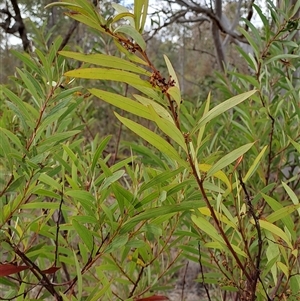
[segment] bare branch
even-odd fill
[[[190,11],[200,14],[203,14],[210,18],[217,26],[220,31],[231,36],[239,41],[244,43],[248,43],[245,38],[241,35],[237,34],[236,32],[229,28],[225,25],[223,19],[222,21],[222,17],[218,16],[217,13],[213,12],[210,8],[206,8],[199,5],[191,1],[183,0],[176,0],[176,2],[186,8],[184,9]]]
[[[15,13],[14,20],[15,18],[15,23],[11,29],[14,28],[13,30],[15,30],[19,32],[20,37],[22,41],[24,51],[27,51],[30,45],[30,42],[27,36],[26,28],[22,18],[20,10],[18,5],[18,1],[16,0],[11,0],[11,3],[13,7]]]
[[[249,3],[248,8],[248,13],[246,19],[249,21],[251,21],[253,14],[253,5],[255,0],[251,0]],[[245,29],[247,32],[249,28],[247,24],[245,24]]]

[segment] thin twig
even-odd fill
[[[206,292],[206,294],[208,298],[209,301],[211,301],[211,299],[208,287],[206,283],[205,284],[205,279],[204,274],[202,262],[201,249],[201,245],[199,240],[198,243],[198,251],[199,257],[198,261],[200,268],[202,281],[202,285],[203,285]]]

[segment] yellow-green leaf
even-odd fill
[[[257,157],[255,159],[252,165],[251,166],[243,179],[244,182],[248,182],[247,181],[254,173],[258,167],[261,160],[268,146],[265,146],[261,151]]]
[[[97,68],[81,68],[83,69],[78,69],[66,72],[65,76],[78,78],[95,79],[104,80],[108,80],[126,83],[130,85],[138,85],[147,87],[151,87],[150,83],[146,81],[141,79],[138,75],[127,71],[113,69]]]
[[[164,55],[164,57],[168,70],[169,73],[171,77],[175,82],[175,85],[179,90],[180,91],[179,81],[177,77],[176,73],[170,61],[166,55]]]
[[[217,178],[219,179],[226,184],[227,187],[230,188],[230,182],[228,178],[224,172],[222,171],[217,171],[217,172],[212,175],[212,176]],[[206,164],[199,164],[199,170],[206,173],[207,172],[212,168],[212,165]]]
[[[293,205],[287,206],[277,210],[268,216],[266,218],[267,221],[271,223],[273,223],[278,220],[280,220],[287,216],[288,216],[296,210],[300,208],[300,204],[296,205]]]
[[[84,54],[75,52],[67,51],[60,51],[59,54],[63,56],[78,60],[80,61],[89,63],[105,67],[119,69],[117,70],[122,70],[129,71],[142,74],[145,75],[151,76],[150,72],[138,66],[133,63],[121,58],[109,55],[101,54]]]
[[[183,136],[179,129],[177,128],[175,124],[171,122],[160,117],[151,105],[149,105],[148,108],[155,122],[160,129],[173,140],[180,145],[185,152],[188,153],[187,147]]]
[[[89,89],[89,92],[98,97],[106,102],[115,106],[125,111],[129,112],[133,114],[149,120],[153,120],[153,117],[149,111],[149,109],[145,106],[129,98],[113,93],[102,90],[96,89],[92,88],[94,89]]]
[[[176,102],[177,106],[180,107],[181,103],[181,94],[179,88],[177,86],[173,86],[171,87],[167,90],[167,94],[168,92]]]
[[[224,245],[224,241],[212,224],[204,218],[200,216],[192,215],[192,220],[199,229],[200,229],[207,234],[208,234],[209,237],[215,241],[219,242]]]
[[[158,135],[154,133],[148,129],[128,119],[123,117],[116,113],[115,112],[116,117],[127,127],[139,136],[148,142],[148,143],[156,148],[164,154],[168,156],[179,163],[179,164],[183,166],[187,166],[187,162],[182,159],[181,158],[177,151],[176,151],[172,145],[171,145],[164,139]]]
[[[117,27],[114,32],[117,33],[119,32],[127,35],[133,39],[141,48],[143,50],[147,49],[146,48],[146,44],[141,34],[133,27],[129,25],[120,25],[122,26]]]
[[[205,114],[203,116],[192,131],[191,134],[193,134],[200,128],[214,118],[244,101],[255,93],[256,93],[256,90],[251,90],[253,91],[246,92],[239,95],[233,97],[223,102],[212,109]]]
[[[277,226],[267,221],[263,220],[260,219],[259,221],[260,227],[270,232],[277,237],[279,237],[285,241],[289,247],[289,248],[293,249],[293,247],[290,240],[284,231],[282,230]],[[254,224],[254,220],[252,218],[251,223]]]
[[[213,175],[217,172],[230,164],[236,160],[245,153],[252,147],[254,143],[249,143],[245,145],[238,148],[226,155],[213,165],[211,169],[208,171],[207,175],[208,177]]]
[[[142,104],[145,106],[151,105],[158,115],[162,117],[164,119],[169,121],[174,124],[174,121],[170,114],[163,106],[156,102],[151,99],[147,98],[137,94],[132,95]]]

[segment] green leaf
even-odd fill
[[[148,8],[148,0],[135,0],[134,3],[134,8],[135,26],[136,30],[138,30],[141,34],[143,31],[146,20]]]
[[[91,171],[94,172],[94,170],[98,161],[99,158],[105,148],[110,140],[112,136],[108,136],[103,139],[103,140],[99,145],[97,149],[94,154],[91,167]]]
[[[19,59],[32,70],[33,70],[38,73],[40,73],[40,69],[39,68],[34,62],[28,53],[22,53],[19,51],[15,51],[17,50],[10,49],[10,52]]]
[[[83,283],[82,274],[80,266],[77,255],[75,252],[75,250],[73,250],[73,257],[75,262],[76,272],[78,285],[78,294],[77,296],[79,297],[78,300],[82,300],[81,299],[83,288]],[[66,299],[69,300],[71,299]],[[74,224],[73,225],[74,227]]]
[[[225,245],[215,241],[216,242],[209,242],[204,244],[204,246],[208,248],[219,249],[224,250]],[[231,244],[231,246],[235,252],[239,255],[244,256],[242,257],[248,258],[247,254],[238,247],[238,246]]]
[[[167,93],[171,95],[174,100],[175,100],[178,107],[179,108],[181,104],[182,100],[181,99],[181,94],[179,88],[176,86],[172,86],[174,87],[170,87],[167,91]]]
[[[112,22],[116,22],[114,21],[118,20],[119,16],[123,16],[121,17],[129,21],[131,26],[134,27],[135,27],[134,16],[134,14],[130,13],[128,9],[125,7],[117,3],[111,3],[112,7],[115,9],[118,14],[113,20]],[[124,14],[128,14],[130,15],[125,15],[124,17]]]
[[[179,95],[180,93],[179,81],[178,79],[175,71],[170,61],[166,55],[164,55],[164,57],[168,70],[169,73],[171,77],[175,82],[175,87],[177,87],[179,91]]]
[[[158,115],[164,119],[174,123],[174,121],[169,112],[161,105],[153,100],[142,96],[137,94],[132,95],[142,104],[146,107],[150,105],[151,105]]]
[[[53,143],[57,144],[58,143],[64,141],[68,140],[67,139],[80,133],[82,131],[76,130],[72,130],[74,131],[69,131],[61,133],[57,133],[49,137],[45,138],[45,140],[38,145],[41,146],[46,145],[50,145]]]
[[[142,33],[144,29],[147,17],[148,12],[149,0],[144,0],[143,2],[142,17],[140,21],[140,23],[139,32]],[[136,2],[141,2],[138,0],[136,0]]]
[[[53,188],[57,190],[58,191],[62,191],[62,187],[61,184],[59,184],[56,180],[44,173],[41,173],[39,176],[39,181],[40,181],[46,184],[53,189]]]
[[[72,219],[72,224],[74,228],[78,234],[81,239],[87,247],[88,248],[90,252],[92,252],[94,243],[93,238],[93,234],[92,236],[91,231],[84,226],[79,223],[76,219]]]
[[[143,50],[147,49],[146,48],[146,44],[141,34],[133,27],[129,25],[122,25],[118,27],[114,30],[114,33],[123,33],[127,35],[133,39],[141,48]]]
[[[293,247],[290,240],[284,231],[282,230],[277,226],[265,220],[261,220],[261,218],[259,221],[260,227],[272,233],[273,235],[282,239],[286,242],[290,249],[293,249]],[[251,223],[254,224],[254,222],[255,221],[251,220]]]
[[[187,162],[181,159],[180,155],[177,152],[168,142],[158,135],[154,133],[148,129],[126,118],[120,116],[119,114],[115,113],[116,117],[127,127],[139,136],[145,140],[160,151],[165,154],[179,163],[183,166],[187,167]]]
[[[89,89],[89,92],[98,97],[106,102],[115,106],[123,110],[131,113],[138,116],[149,120],[153,120],[153,117],[149,111],[149,109],[145,106],[129,98],[113,93],[97,89]]]
[[[0,127],[0,131],[2,131],[11,141],[13,143],[22,151],[23,150],[23,146],[18,137],[8,130],[4,128]]]
[[[247,144],[238,148],[226,155],[213,165],[211,169],[208,171],[207,175],[208,177],[213,175],[217,172],[230,164],[236,160],[245,153],[252,147],[254,143],[251,143]]]
[[[125,170],[120,170],[115,172],[114,171],[113,175],[105,179],[100,188],[100,191],[102,191],[106,189],[113,183],[117,181],[122,177],[123,177],[123,176],[125,172]]]
[[[199,121],[194,129],[192,130],[191,135],[192,135],[200,128],[214,118],[244,101],[258,91],[254,90],[251,90],[253,91],[246,92],[239,95],[233,97],[223,102],[215,107],[211,110],[206,113]]]
[[[209,221],[201,216],[192,215],[192,220],[198,228],[207,234],[211,239],[224,245],[224,241],[215,228]]]
[[[21,77],[26,86],[29,93],[32,96],[33,100],[37,106],[39,108],[40,108],[44,94],[45,94],[42,89],[39,82],[29,73],[25,70],[23,70],[23,71],[18,68],[16,68],[17,71]]]
[[[68,190],[70,191],[66,191],[65,194],[72,197],[72,198],[77,199],[84,202],[89,204],[92,208],[93,206],[94,208],[95,198],[90,192],[82,190]]]
[[[187,147],[182,133],[181,132],[176,126],[174,123],[164,119],[160,117],[151,105],[147,107],[152,116],[152,120],[154,120],[157,125],[164,133],[181,146],[182,149],[187,153],[188,153]]]
[[[284,53],[282,54],[276,55],[272,57],[264,62],[266,64],[268,64],[272,62],[277,61],[282,59],[283,60],[294,59],[294,58],[296,59],[300,57],[296,54],[290,54]]]
[[[97,21],[93,19],[86,15],[80,14],[78,14],[66,13],[66,15],[73,19],[78,21],[79,22],[84,24],[91,28],[95,29],[103,33],[105,33],[105,29],[100,25],[105,23],[103,19],[102,21],[100,16],[100,21],[97,22]]]
[[[160,174],[154,177],[154,178],[143,183],[139,191],[141,192],[152,187],[156,185],[161,185],[167,180],[174,177],[184,170],[183,166],[173,171],[168,170],[168,171],[163,172]]]
[[[65,76],[79,78],[91,79],[108,80],[126,83],[130,85],[137,85],[147,87],[151,87],[150,83],[146,81],[141,79],[138,75],[133,73],[121,70],[110,69],[100,68],[83,68],[74,70],[65,73]]]
[[[151,208],[151,210],[147,210],[138,214],[130,219],[125,223],[124,224],[121,229],[121,233],[127,233],[131,230],[140,222],[146,220],[148,220],[162,216],[170,214],[174,214],[178,212],[183,212],[188,211],[192,209],[196,209],[199,206],[204,206],[204,202],[198,201],[199,202],[191,201],[189,202],[183,202],[179,204],[168,205],[164,206]]]
[[[16,179],[9,185],[8,189],[6,189],[6,193],[9,192],[14,192],[22,185],[24,185],[25,176],[23,176],[25,175],[21,176]]]
[[[285,190],[288,194],[292,201],[294,205],[298,205],[299,203],[299,199],[294,192],[286,183],[282,182],[282,184]],[[300,209],[298,209],[298,212],[300,216]]]
[[[276,263],[278,267],[285,275],[288,280],[289,278],[289,273],[290,275],[288,267],[284,264],[281,262],[279,261]]]
[[[247,181],[254,173],[258,167],[261,160],[265,152],[268,147],[269,146],[267,146],[263,147],[263,148],[259,154],[255,159],[252,165],[251,166],[243,179],[244,182],[248,182]]]
[[[197,142],[196,153],[198,153],[198,151],[201,146],[201,144],[202,142],[205,129],[205,125],[201,127],[200,127],[197,139]],[[209,110],[211,98],[211,93],[209,93],[206,100],[203,114],[206,115]]]
[[[272,209],[275,212],[284,208],[282,204],[281,204],[273,198],[261,192],[261,196],[262,195],[264,199]],[[281,218],[282,221],[287,228],[288,230],[291,234],[294,240],[296,234],[294,230],[294,224],[292,219],[291,216],[286,216]]]
[[[128,241],[129,237],[128,234],[126,234],[124,235],[116,236],[111,242],[108,247],[105,251],[105,253],[110,253],[115,251],[119,249],[125,245]]]
[[[300,144],[296,142],[290,137],[288,135],[288,137],[290,141],[297,151],[299,154],[300,152]]]
[[[95,65],[122,70],[129,71],[142,74],[144,75],[151,76],[150,72],[138,66],[133,63],[121,58],[114,56],[102,54],[85,54],[67,51],[60,51],[59,54],[63,56],[78,60],[84,62],[90,63]]]
[[[273,223],[277,221],[278,220],[280,220],[294,212],[296,210],[300,208],[300,204],[296,205],[292,205],[281,208],[277,210],[268,216],[266,218],[267,221],[271,223]]]

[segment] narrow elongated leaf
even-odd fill
[[[206,113],[199,121],[194,129],[192,130],[191,135],[195,133],[198,129],[209,122],[209,121],[235,106],[244,101],[255,93],[256,93],[256,90],[251,90],[253,91],[246,92],[239,95],[233,97],[223,102],[215,107],[211,110]]]
[[[284,208],[282,204],[281,204],[273,198],[263,193],[261,193],[264,199],[272,209],[275,212]],[[282,221],[292,235],[293,239],[295,238],[294,223],[291,217],[291,216],[287,215],[289,216],[282,217],[281,221]],[[299,209],[298,210],[299,212]]]
[[[244,182],[248,182],[247,181],[254,173],[258,167],[261,160],[268,146],[265,146],[261,151],[257,157],[255,159],[253,163],[249,169],[247,173],[243,179]]]
[[[178,81],[178,79],[175,71],[170,61],[166,55],[164,55],[164,57],[168,70],[169,73],[171,77],[175,82],[175,86],[178,88],[179,92],[180,95],[179,79]]]
[[[0,264],[0,277],[8,276],[12,274],[19,273],[24,270],[26,270],[30,268],[30,266],[20,265],[19,266],[17,265],[6,263],[2,264]]]
[[[129,25],[122,25],[118,27],[117,27],[114,32],[116,33],[120,32],[125,34],[132,38],[141,48],[143,50],[147,49],[146,48],[146,44],[141,34],[133,27]]]
[[[295,54],[290,54],[284,53],[282,54],[276,55],[270,58],[269,60],[265,61],[265,64],[271,63],[272,62],[277,61],[281,59],[285,60],[290,59],[295,59],[299,58],[299,56]]]
[[[298,205],[299,203],[299,199],[296,195],[295,193],[286,183],[282,182],[282,184],[284,188],[288,194],[291,199],[293,203],[293,204]],[[300,216],[300,209],[298,209],[298,212]]]
[[[78,69],[66,72],[65,76],[78,78],[95,79],[104,80],[108,80],[126,83],[130,85],[138,85],[146,87],[151,87],[150,83],[146,81],[141,79],[138,75],[127,71],[111,69],[99,68],[81,68],[83,69]]]
[[[40,69],[39,68],[34,62],[28,53],[22,53],[22,52],[11,49],[10,52],[19,59],[26,65],[31,69],[38,73],[40,73]]]
[[[83,282],[81,270],[77,255],[74,249],[73,251],[73,256],[75,263],[77,277],[78,287],[78,296],[80,299],[78,300],[81,300],[82,293],[83,287]],[[75,227],[73,223],[74,229]]]
[[[95,201],[95,198],[90,192],[82,190],[68,190],[70,191],[66,191],[65,194],[79,200],[83,200],[88,202],[89,204],[90,202],[90,206],[93,206]]]
[[[183,150],[187,153],[189,153],[188,152],[183,135],[173,122],[171,122],[160,117],[156,112],[152,106],[151,105],[147,107],[151,114],[153,119],[157,125],[164,133],[181,146]]]
[[[91,168],[92,173],[93,172],[95,168],[99,158],[103,151],[107,145],[111,138],[111,136],[107,136],[107,137],[103,139],[103,140],[100,144],[95,152],[94,156],[93,157]]]
[[[300,155],[300,144],[296,142],[290,137],[288,136],[289,139],[292,144],[298,152]]]
[[[199,148],[200,148],[204,133],[205,129],[205,125],[201,127],[198,134],[197,141],[196,153],[197,153]],[[207,97],[203,114],[206,115],[209,110],[211,98],[211,93],[209,93]]]
[[[2,131],[11,141],[13,143],[20,149],[18,150],[22,150],[23,148],[23,146],[18,137],[10,131],[4,128],[0,127],[0,131]]]
[[[117,181],[124,175],[125,171],[126,170],[121,170],[114,172],[113,175],[105,179],[103,183],[100,188],[100,191],[105,190],[107,188],[113,183]]]
[[[43,173],[39,175],[39,180],[44,183],[48,185],[50,186],[48,187],[54,188],[58,191],[62,191],[62,187],[61,184],[59,184],[56,180],[44,173]]]
[[[219,179],[226,184],[227,187],[230,188],[230,182],[228,178],[225,173],[221,171],[217,171],[217,172],[212,175],[212,176],[217,178]],[[208,164],[199,164],[199,170],[203,172],[208,172],[211,168],[212,166]]]
[[[153,117],[149,111],[149,109],[145,106],[129,98],[114,93],[92,88],[94,89],[89,89],[89,92],[98,97],[106,102],[115,106],[123,110],[131,113],[138,116],[149,120],[153,120]]]
[[[198,228],[205,232],[211,239],[222,244],[224,244],[224,241],[212,224],[207,220],[204,218],[200,216],[192,215],[192,220]]]
[[[280,220],[294,212],[296,210],[300,208],[300,204],[296,205],[293,205],[287,206],[277,210],[268,216],[266,218],[267,221],[271,223],[273,223],[277,221],[278,220]]]
[[[179,204],[169,205],[159,207],[151,208],[151,210],[147,210],[135,216],[128,221],[123,225],[121,229],[121,233],[126,233],[134,227],[135,227],[138,222],[155,218],[169,214],[174,214],[178,212],[182,212],[192,210],[190,209],[195,209],[199,206],[205,206],[204,201],[202,202],[188,201],[190,202],[183,202]]]
[[[218,242],[208,242],[207,244],[206,242],[204,246],[208,248],[211,248],[224,250],[224,245],[223,245]],[[246,258],[248,257],[246,253],[239,248],[238,246],[231,244],[232,247],[235,252],[240,255]]]
[[[144,182],[140,189],[140,193],[141,192],[154,186],[155,185],[159,184],[163,184],[164,182],[165,181],[176,176],[178,174],[184,170],[184,168],[182,167],[178,169],[173,171],[169,171],[169,170],[160,174],[156,176],[152,179],[150,181]]]
[[[179,88],[176,86],[172,86],[174,87],[170,87],[167,91],[167,93],[169,93],[176,102],[176,103],[178,107],[179,108],[181,104],[181,96]]]
[[[66,13],[66,15],[73,19],[78,21],[78,22],[82,23],[103,33],[105,33],[105,29],[101,26],[101,24],[105,24],[105,22],[103,19],[101,22],[101,16],[99,17],[100,21],[98,22],[91,18],[87,15],[82,14],[78,14]]]
[[[183,166],[187,166],[187,165],[186,161],[182,160],[180,156],[174,148],[174,147],[169,144],[168,142],[158,135],[154,133],[148,129],[126,118],[120,116],[119,114],[115,113],[116,117],[127,127],[139,136],[163,153],[173,159],[179,163]]]
[[[126,235],[121,235],[114,238],[114,239],[105,251],[107,253],[109,253],[115,251],[120,248],[124,246],[127,242],[129,237],[128,238],[128,234],[124,234]]]
[[[134,14],[130,13],[128,9],[125,7],[117,3],[111,3],[112,7],[117,11],[118,15],[114,18],[113,22],[115,22],[115,18],[118,19],[116,18],[120,15],[126,14],[130,14],[130,15],[123,17],[121,17],[129,21],[131,26],[134,27],[135,25],[134,18]]]
[[[140,95],[134,94],[133,96],[142,104],[145,106],[147,106],[151,105],[159,116],[163,117],[162,118],[174,123],[174,121],[170,114],[163,106],[151,99],[144,97]]]
[[[282,230],[277,226],[267,221],[263,220],[259,220],[260,227],[270,232],[277,237],[281,238],[282,239],[286,242],[289,247],[289,248],[293,249],[293,247],[290,240],[284,231]],[[254,224],[254,222],[252,219],[251,222],[252,223]]]
[[[80,133],[82,131],[76,130],[72,130],[74,131],[70,131],[61,133],[54,134],[53,136],[47,137],[44,141],[40,143],[40,146],[47,144],[58,143],[64,141],[68,140],[67,139]]]
[[[211,169],[208,171],[207,175],[208,177],[213,175],[236,160],[245,153],[252,147],[254,143],[249,143],[233,151],[226,155],[213,165]]]
[[[81,239],[90,251],[94,250],[93,249],[93,237],[91,233],[91,231],[81,224],[75,219],[72,219],[72,224],[74,227],[74,228],[78,234]]]
[[[146,21],[148,12],[149,0],[143,0],[143,4],[142,15],[140,22],[139,32],[142,33],[143,33],[144,28]],[[139,0],[136,0],[136,2],[139,2]]]
[[[101,54],[84,54],[75,52],[67,51],[60,51],[59,54],[63,56],[78,60],[84,62],[90,63],[92,64],[110,68],[112,68],[120,70],[124,70],[133,72],[138,73],[145,75],[151,76],[150,72],[138,66],[133,63],[121,58],[109,55]]]

